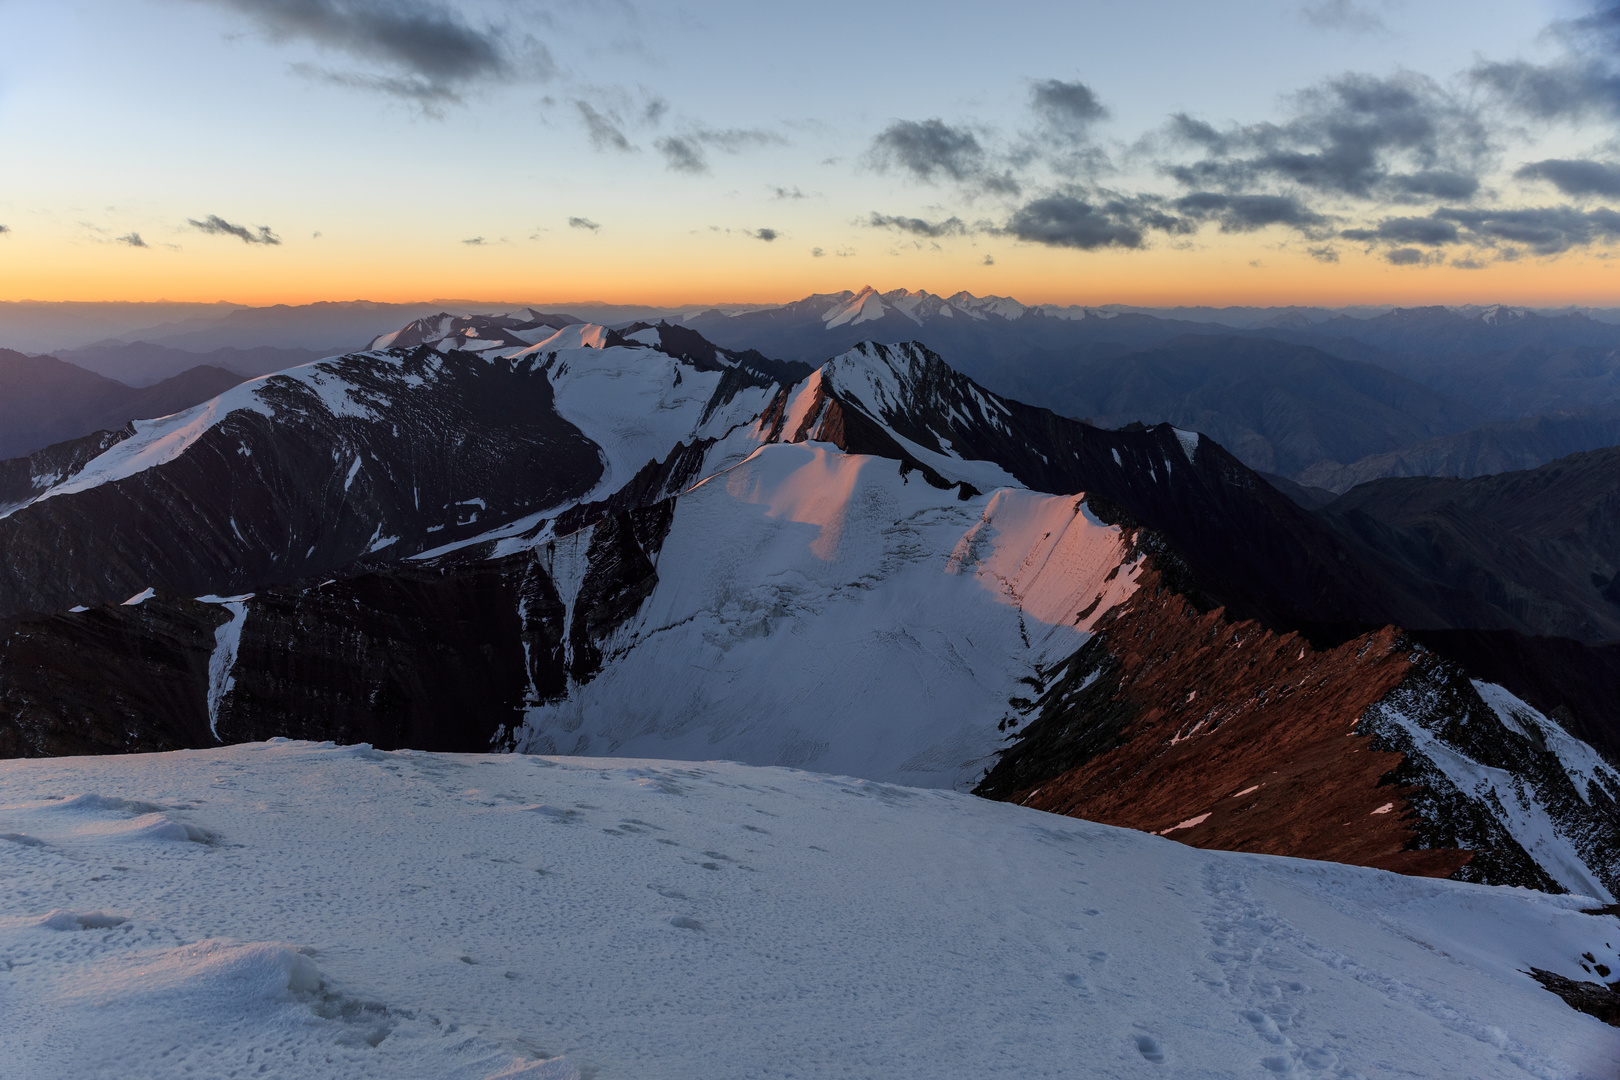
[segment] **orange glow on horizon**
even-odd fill
[[[738,303],[786,303],[810,294],[873,286],[884,291],[901,286],[949,295],[959,290],[1013,297],[1027,304],[1175,306],[1316,306],[1505,303],[1534,306],[1620,306],[1620,262],[1600,253],[1494,263],[1473,271],[1451,266],[1396,267],[1361,251],[1343,252],[1339,264],[1321,264],[1294,250],[1224,247],[1093,252],[994,244],[995,265],[985,265],[982,246],[941,252],[863,250],[853,257],[811,257],[805,244],[664,244],[638,250],[589,244],[437,250],[362,250],[362,244],[190,252],[120,251],[75,245],[33,249],[10,237],[0,249],[0,300],[292,304],[361,299],[392,303],[418,303],[441,298],[483,303],[615,303],[675,307]]]

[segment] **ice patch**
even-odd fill
[[[246,615],[245,598],[222,602],[230,617],[215,630],[215,647],[210,657],[207,708],[211,733],[220,741],[217,725],[220,706],[234,687],[234,668],[239,649],[242,629]]]
[[[1189,464],[1195,464],[1195,455],[1199,444],[1200,436],[1197,432],[1187,431],[1177,428],[1172,428]],[[1166,462],[1167,470],[1170,463]]]
[[[1162,836],[1178,830],[1190,828],[1201,824],[1211,816],[1210,812],[1205,813],[1182,821],[1177,824],[1163,830],[1156,834]]]
[[[121,606],[139,606],[156,595],[155,588],[149,586],[144,590],[123,601]]]

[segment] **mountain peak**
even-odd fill
[[[828,329],[871,321],[882,318],[888,311],[880,294],[868,284],[847,301],[836,304],[823,315],[822,319]]]

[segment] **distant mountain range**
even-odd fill
[[[243,380],[242,374],[209,365],[196,365],[152,385],[136,388],[51,357],[31,357],[8,350],[0,350],[0,460],[24,456],[45,446],[100,431],[121,429],[131,420],[172,413],[209,399]]]
[[[992,392],[919,344],[861,342],[813,366],[710,340],[688,324],[639,322],[612,328],[527,310],[496,318],[418,319],[365,349],[245,383],[181,413],[49,448],[0,471],[0,754],[29,755],[163,749],[285,736],[432,749],[730,759],[962,790],[1168,835],[1193,845],[1299,856],[1611,898],[1620,893],[1620,648],[1605,644],[1619,628],[1620,518],[1614,451],[1481,481],[1380,480],[1313,513],[1283,495],[1209,436],[1167,424],[1101,428]],[[1320,353],[1318,377],[1345,393],[1450,423],[1423,387]],[[1205,339],[1178,348],[1217,368],[1237,339]],[[835,311],[865,319],[870,297]]]
[[[203,353],[138,341],[125,344],[87,346],[80,349],[59,351],[55,358],[134,387],[146,387],[174,377],[197,367],[209,367],[230,371],[241,377],[255,377],[297,366],[347,350],[337,349],[328,351],[269,347],[243,348],[225,347]]]
[[[1600,309],[1541,312],[1505,307],[1328,310],[1311,308],[1137,309],[1024,304],[1011,298],[865,289],[812,296],[786,305],[671,310],[592,304],[587,309],[547,308],[547,328],[589,319],[621,328],[661,316],[720,345],[814,366],[864,340],[919,341],[989,389],[1104,426],[1166,421],[1210,434],[1252,467],[1331,494],[1380,476],[1419,474],[1468,476],[1541,464],[1563,454],[1611,445],[1620,401],[1620,334],[1619,313]],[[421,336],[450,319],[472,332],[456,341],[458,349],[519,342],[476,334],[538,316],[541,310],[462,305],[454,315],[429,305],[356,302],[297,306],[176,308],[168,321],[57,353],[58,358],[134,386],[151,385],[201,364],[254,377],[365,346],[391,333]],[[30,316],[29,333],[42,333],[38,306],[11,311],[0,304],[0,335],[10,317]],[[104,328],[111,316],[82,304],[69,310]],[[16,442],[13,452],[41,448]]]

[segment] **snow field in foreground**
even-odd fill
[[[421,754],[282,742],[159,755],[3,761],[0,777],[0,1078],[203,1076],[564,1078],[1401,1076],[1612,1077],[1620,1032],[1572,1010],[1520,972],[1533,965],[1579,979],[1582,951],[1614,967],[1620,926],[1579,912],[1585,901],[1296,860],[1195,850],[1173,841],[956,794],[735,764]]]

